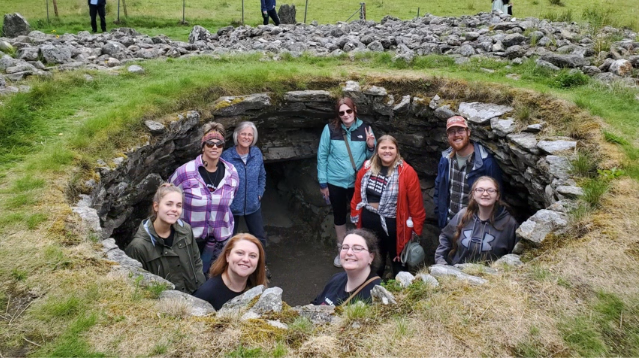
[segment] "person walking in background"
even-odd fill
[[[249,232],[259,239],[264,249],[266,248],[267,240],[261,213],[261,201],[265,192],[266,176],[262,153],[255,145],[258,139],[258,132],[254,123],[248,121],[239,123],[233,133],[234,146],[223,152],[222,158],[233,165],[239,174],[239,188],[231,205],[231,209],[235,223],[233,232],[234,236],[238,230],[239,219],[244,218]],[[266,276],[270,276],[268,270]]]
[[[502,189],[502,179],[501,170],[491,154],[481,144],[470,141],[471,132],[468,127],[466,119],[460,116],[453,116],[447,120],[446,132],[450,147],[443,152],[438,165],[438,173],[435,180],[434,205],[439,227],[443,229],[451,218],[468,204],[470,189],[479,176],[489,176],[495,179]]]
[[[355,183],[355,189],[351,204],[351,221],[356,224],[358,228],[366,228],[376,233],[379,241],[381,264],[377,272],[378,276],[383,277],[387,254],[391,256],[393,278],[401,271],[405,269],[400,259],[400,255],[405,246],[410,240],[414,231],[418,235],[422,234],[423,226],[426,216],[423,204],[423,199],[418,176],[414,169],[404,161],[399,152],[396,139],[389,135],[383,135],[379,139],[375,153],[370,160],[365,163],[358,173]],[[410,228],[407,222],[411,217],[414,227]]]
[[[210,303],[216,311],[220,310],[225,303],[249,289],[259,285],[268,286],[265,271],[265,258],[262,245],[253,235],[242,233],[232,237],[212,266],[209,273],[210,277],[193,295]]]
[[[269,16],[273,20],[276,26],[279,26],[280,22],[276,9],[275,10],[276,4],[276,0],[261,0],[261,9],[263,20],[263,25],[268,25],[269,21]]]
[[[153,198],[150,218],[142,221],[133,239],[125,249],[126,254],[130,257],[139,261],[144,269],[169,281],[175,285],[175,289],[190,294],[199,288],[205,281],[200,254],[195,240],[190,225],[179,219],[182,212],[183,202],[183,194],[181,189],[169,183],[165,183],[158,188]]]
[[[324,305],[337,306],[357,302],[355,301],[371,302],[371,290],[377,285],[381,284],[381,279],[376,273],[376,269],[380,263],[378,248],[378,240],[373,232],[363,229],[357,229],[349,232],[345,237],[342,244],[338,246],[339,256],[344,272],[339,273],[334,275],[326,285],[323,290],[311,303],[315,305]]]
[[[210,122],[204,125],[204,134],[201,140],[201,149],[202,153],[193,160],[177,168],[168,181],[183,189],[186,198],[182,215],[183,219],[191,225],[200,251],[203,264],[203,273],[208,274],[211,264],[218,256],[227,241],[232,235],[234,228],[234,220],[230,207],[239,186],[239,176],[234,166],[230,163],[221,158],[225,142],[225,134],[223,125],[215,122]]]
[[[486,176],[482,176],[472,185],[470,201],[468,207],[459,211],[442,231],[439,238],[439,245],[435,254],[435,260],[437,264],[456,264],[492,261],[512,252],[517,241],[515,233],[518,225],[515,219],[510,214],[501,200],[500,189],[496,179]]]
[[[101,31],[106,33],[106,25],[105,14],[106,0],[88,0],[89,10],[90,11],[91,23],[92,32],[95,33],[97,32],[97,25],[96,16],[99,15],[100,19]]]
[[[351,98],[340,98],[337,102],[335,109],[335,117],[324,127],[321,137],[317,155],[317,168],[320,191],[325,200],[332,205],[337,242],[340,245],[346,233],[346,222],[347,208],[353,195],[356,173],[366,159],[370,158],[375,147],[375,138],[371,127],[357,117],[357,109]],[[335,257],[333,265],[341,268],[339,254]]]

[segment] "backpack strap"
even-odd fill
[[[357,288],[345,301],[340,304],[340,306],[344,306],[351,300],[366,286],[375,280],[381,278],[378,276],[374,276],[366,281]]]

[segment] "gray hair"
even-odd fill
[[[238,124],[233,133],[233,140],[235,145],[239,144],[238,143],[238,137],[239,133],[247,127],[251,128],[253,132],[253,140],[251,144],[251,147],[255,145],[258,139],[258,131],[254,123],[249,121],[245,121]]]

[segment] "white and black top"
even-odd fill
[[[200,175],[203,179],[206,185],[210,192],[212,192],[216,190],[219,184],[224,177],[225,173],[225,167],[221,160],[217,164],[217,170],[212,173],[207,171],[204,166],[199,167],[198,170]]]
[[[379,203],[383,192],[389,180],[390,176],[388,176],[388,167],[383,166],[380,171],[379,175],[371,175],[368,181],[366,189],[366,194],[368,203]]]

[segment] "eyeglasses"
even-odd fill
[[[220,141],[206,141],[205,144],[207,148],[215,148],[213,147],[219,148],[223,148],[224,146],[224,142]]]
[[[348,109],[344,111],[340,111],[338,112],[339,116],[345,116],[343,115],[349,114],[349,115],[353,113],[353,110],[352,109]]]
[[[497,192],[497,190],[492,188],[485,189],[483,188],[475,188],[474,191],[479,194],[484,194],[482,193],[486,192],[490,194],[493,194]]]
[[[447,131],[447,134],[448,136],[461,135],[465,133],[467,129],[465,128],[458,128],[456,129],[451,129]]]
[[[350,248],[355,253],[359,253],[363,251],[368,251],[368,249],[360,245],[353,245],[352,247],[348,245],[338,245],[338,250],[344,251],[348,251]]]

